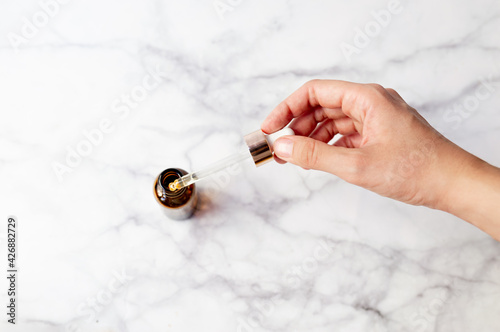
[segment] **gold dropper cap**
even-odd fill
[[[267,140],[265,134],[261,130],[257,130],[244,136],[245,143],[248,147],[250,153],[256,166],[260,166],[272,160],[273,154],[270,146]]]

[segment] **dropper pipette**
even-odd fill
[[[247,150],[227,157],[199,171],[190,173],[174,181],[169,184],[169,190],[174,191],[186,187],[202,179],[210,176],[226,168],[230,167],[247,159],[251,157],[251,154]]]
[[[246,150],[227,157],[199,171],[190,173],[177,179],[169,184],[170,191],[175,191],[188,186],[202,179],[210,176],[224,169],[244,161],[248,158],[251,157],[256,166],[260,166],[273,158],[273,148],[274,141],[280,137],[288,135],[294,135],[294,131],[288,127],[269,135],[264,134],[260,129],[245,136],[244,139],[247,146]]]

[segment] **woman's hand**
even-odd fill
[[[498,208],[492,207],[493,218],[500,219],[500,171],[460,148],[442,136],[414,109],[407,104],[396,91],[374,84],[361,84],[331,80],[314,80],[305,84],[276,107],[263,122],[261,129],[266,133],[272,133],[288,125],[295,131],[296,136],[288,136],[278,139],[274,146],[276,157],[307,169],[316,169],[331,173],[349,182],[380,194],[409,204],[426,206],[451,212],[481,227],[482,223],[464,212],[460,213],[453,206],[470,195],[457,194],[475,187],[461,188],[471,177],[480,178],[477,169],[487,169],[492,178],[487,179],[498,185],[496,189],[490,186],[492,197],[497,197]],[[332,145],[326,144],[339,134],[343,136]],[[500,227],[496,224],[496,236],[500,239]],[[477,191],[481,187],[476,183]]]

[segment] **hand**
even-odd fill
[[[455,190],[462,192],[464,188],[457,188],[461,179],[470,178],[477,168],[492,167],[448,140],[428,124],[426,120],[404,101],[396,91],[374,84],[359,84],[341,81],[327,80],[314,80],[305,84],[276,107],[263,122],[261,129],[266,133],[273,133],[291,123],[289,127],[295,131],[296,136],[288,136],[278,139],[274,144],[275,154],[281,160],[295,164],[307,169],[315,169],[331,173],[349,182],[380,194],[406,203],[431,207],[458,214],[452,206],[457,198]],[[339,134],[343,136],[332,145],[326,144]]]

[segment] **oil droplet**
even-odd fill
[[[170,183],[169,186],[170,191],[177,191],[175,190],[180,189],[179,181],[178,180],[174,180],[176,181]]]

